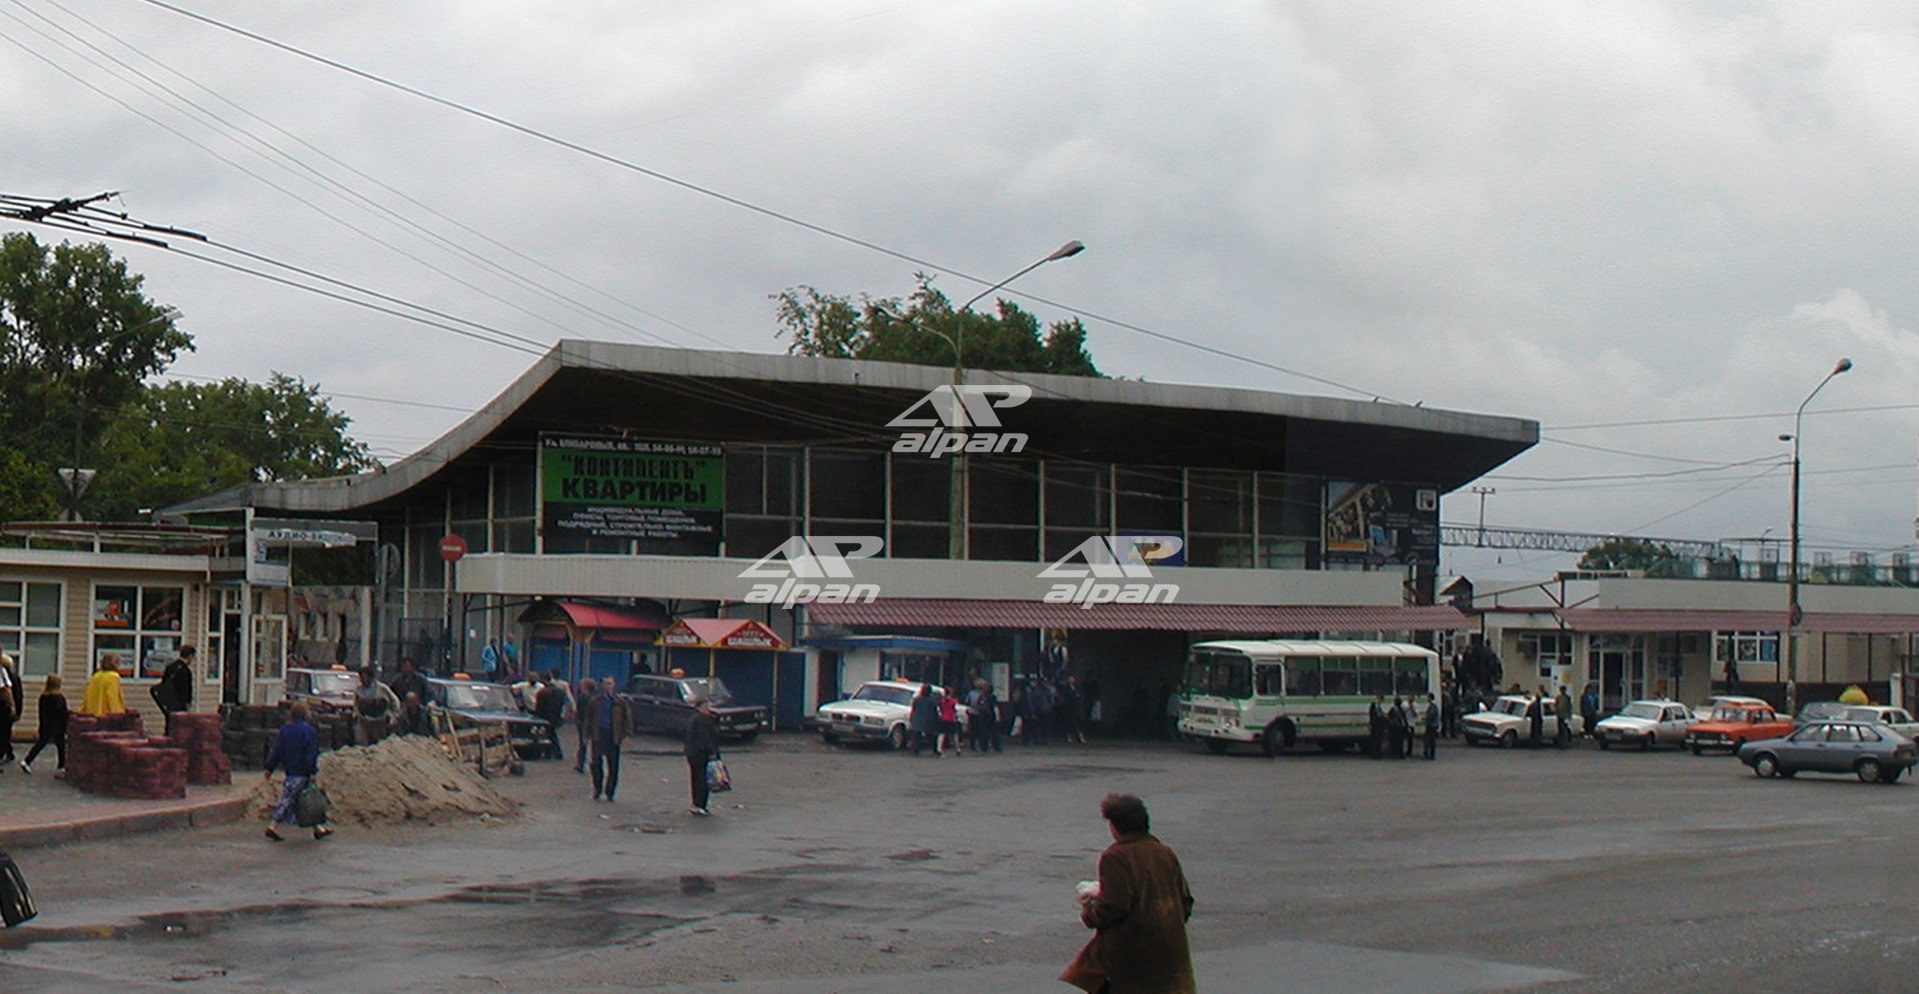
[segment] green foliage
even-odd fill
[[[0,241],[0,440],[0,519],[50,519],[66,504],[54,470],[71,465],[99,470],[92,487],[79,506],[85,518],[130,520],[141,507],[160,507],[245,482],[295,479],[362,471],[377,466],[364,445],[347,437],[347,416],[331,409],[313,386],[276,373],[266,385],[232,379],[209,385],[146,384],[193,346],[191,336],[174,326],[178,313],[143,296],[142,280],[100,244],[45,247],[28,234],[7,234]]]
[[[145,379],[167,368],[182,351],[192,349],[192,338],[174,326],[176,312],[146,299],[141,292],[143,278],[133,274],[101,244],[44,246],[28,234],[12,233],[0,240],[0,423],[11,446],[26,454],[31,462],[54,466],[75,465],[76,458],[84,460],[115,409],[140,392]]]
[[[88,504],[92,516],[110,519],[131,518],[140,507],[157,508],[240,484],[334,476],[377,468],[366,446],[347,436],[348,417],[332,408],[316,387],[276,372],[265,385],[234,378],[208,384],[170,382],[152,387],[121,410],[101,438],[102,470]]]
[[[1691,562],[1667,547],[1645,539],[1631,538],[1615,538],[1586,549],[1576,568],[1583,570],[1614,570],[1642,572],[1645,576],[1666,578],[1691,576]]]
[[[932,277],[917,273],[915,291],[906,298],[835,297],[803,285],[775,294],[777,320],[789,339],[789,351],[801,355],[899,362],[947,367],[958,365],[973,368],[1097,377],[1101,376],[1085,346],[1086,330],[1077,318],[1055,321],[1042,336],[1038,319],[1007,300],[998,300],[996,313],[956,312],[947,296],[932,286]]]

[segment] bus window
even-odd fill
[[[1399,658],[1393,660],[1394,680],[1394,693],[1398,695],[1419,698],[1434,691],[1428,687],[1428,667],[1427,660],[1423,658]]]
[[[1317,696],[1320,692],[1320,672],[1319,659],[1315,657],[1295,657],[1285,660],[1287,675],[1287,695],[1292,696]]]
[[[1251,696],[1251,667],[1249,658],[1235,653],[1195,653],[1188,663],[1183,681],[1185,693],[1189,695],[1208,695],[1231,699],[1243,699]]]
[[[1338,658],[1330,657],[1321,659],[1322,696],[1353,696],[1359,693],[1359,678],[1357,660],[1352,658]]]
[[[1394,692],[1393,683],[1392,660],[1380,658],[1363,658],[1358,661],[1360,673],[1360,690],[1363,696],[1392,696]]]
[[[1257,665],[1254,670],[1254,696],[1268,697],[1281,696],[1284,692],[1284,667],[1278,663]]]

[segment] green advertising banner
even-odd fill
[[[722,448],[716,445],[641,441],[631,439],[542,435],[539,461],[545,535],[667,540],[708,539],[719,541],[724,508],[724,465]]]

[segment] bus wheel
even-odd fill
[[[1294,743],[1293,726],[1284,722],[1276,722],[1266,728],[1262,736],[1262,744],[1265,754],[1269,757],[1275,756],[1278,752],[1291,747]]]
[[[1227,750],[1229,745],[1227,741],[1220,739],[1205,739],[1206,748],[1213,754],[1218,755],[1224,754]]]

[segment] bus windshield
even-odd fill
[[[1208,652],[1195,652],[1187,663],[1183,681],[1183,692],[1190,696],[1208,695],[1229,699],[1244,699],[1251,696],[1251,662],[1246,656],[1236,653]]]

